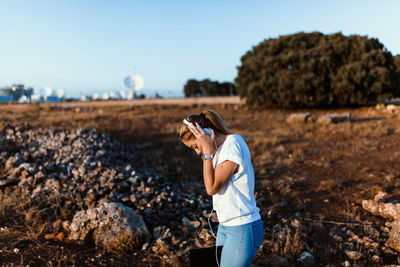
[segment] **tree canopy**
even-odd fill
[[[317,32],[307,33],[302,32],[291,35],[282,36],[278,38],[265,40],[246,53],[241,59],[241,64],[238,68],[238,75],[235,81],[240,97],[245,99],[248,105],[261,108],[269,108],[273,107],[284,108],[316,108],[358,106],[400,95],[400,60],[398,56],[394,57],[377,39],[356,35],[345,36],[340,33],[327,35]]]
[[[216,81],[211,81],[207,79],[200,81],[194,79],[190,79],[184,86],[184,92],[186,97],[209,96],[222,96],[237,95],[236,87],[233,83],[227,82],[220,83]]]

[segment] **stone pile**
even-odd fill
[[[194,245],[201,246],[210,241],[211,232],[208,228],[206,217],[211,209],[211,198],[203,196],[203,185],[199,183],[173,183],[149,170],[139,172],[134,166],[142,163],[134,160],[140,157],[134,146],[126,145],[92,129],[76,129],[66,130],[44,129],[32,129],[28,127],[21,127],[5,126],[0,133],[0,188],[8,187],[12,189],[19,190],[36,201],[47,200],[52,196],[60,196],[62,207],[67,210],[86,214],[97,207],[109,203],[121,203],[121,209],[130,208],[143,217],[146,227],[153,235],[149,242],[145,244],[144,249],[159,250],[161,242],[165,245],[161,251],[186,251]],[[62,224],[65,225],[72,222],[72,215],[70,221]],[[146,169],[144,165],[140,169]],[[216,221],[215,215],[212,220]]]
[[[339,223],[325,222],[317,220],[310,222],[303,221],[300,216],[290,220],[284,218],[277,224],[270,229],[266,229],[264,240],[259,253],[269,253],[280,256],[266,262],[264,266],[291,266],[290,262],[296,261],[299,266],[315,266],[317,262],[315,258],[319,251],[326,249],[326,245],[321,243],[314,237],[323,233],[328,233],[327,237],[334,245],[337,254],[342,254],[343,266],[352,266],[361,260],[368,262],[372,265],[381,266],[385,257],[393,256],[398,254],[387,243],[390,231],[389,227],[377,225],[370,222],[365,222],[365,224]],[[310,237],[306,241],[303,237],[307,235]]]
[[[366,222],[362,225],[353,225],[350,223],[346,225],[337,225],[331,228],[329,232],[330,238],[336,242],[341,247],[348,259],[347,262],[342,263],[346,265],[351,262],[354,264],[358,260],[363,259],[371,263],[378,264],[382,264],[383,258],[388,254],[395,253],[390,249],[386,247],[385,242],[388,237],[389,228],[367,222]]]

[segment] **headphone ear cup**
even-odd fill
[[[211,136],[211,130],[208,128],[203,128],[203,129],[207,135]]]

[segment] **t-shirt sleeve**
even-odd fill
[[[219,164],[227,160],[229,160],[238,164],[238,165],[242,165],[242,161],[240,144],[239,143],[236,139],[232,138],[229,143],[228,146],[224,147],[221,151],[221,153],[218,160],[218,164]]]

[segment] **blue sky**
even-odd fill
[[[189,78],[202,79],[208,78],[219,81],[234,81],[241,56],[265,39],[272,38],[301,31],[308,32],[317,31],[327,34],[341,31],[344,35],[357,34],[378,38],[393,55],[400,54],[400,37],[398,27],[400,23],[400,1],[340,1],[265,1],[251,0],[247,1],[175,0],[163,1],[79,0],[0,0],[0,88],[18,82],[33,87],[38,94],[43,87],[62,88],[68,97],[74,97],[125,89],[123,81],[128,74],[140,74],[144,79],[143,92],[170,90],[182,92],[183,86]]]

